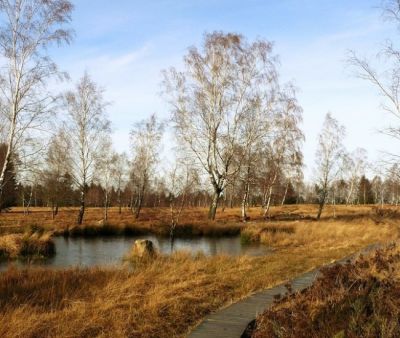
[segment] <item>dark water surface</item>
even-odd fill
[[[232,237],[224,237],[216,238],[212,237],[190,238],[175,238],[172,250],[170,240],[167,238],[152,236],[139,236],[137,237],[112,237],[90,238],[70,238],[58,237],[54,238],[56,249],[56,254],[54,257],[30,263],[24,261],[10,262],[0,262],[0,270],[4,270],[10,264],[21,266],[30,264],[58,268],[77,266],[108,266],[121,264],[124,256],[131,250],[135,240],[140,239],[149,239],[154,243],[158,251],[165,254],[169,254],[176,251],[183,250],[193,253],[201,252],[209,256],[220,254],[226,254],[235,256],[245,254],[245,255],[258,256],[267,254],[270,250],[266,246],[259,244],[246,245],[241,243],[240,236]]]

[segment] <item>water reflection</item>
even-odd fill
[[[200,252],[210,256],[219,254],[238,255],[244,254],[255,256],[268,254],[268,248],[262,245],[257,244],[253,245],[242,245],[239,237],[234,237],[212,238],[208,237],[194,238],[174,238],[173,244],[169,238],[150,236],[141,236],[139,237],[113,237],[91,238],[68,238],[58,237],[54,239],[55,241],[57,254],[52,258],[43,261],[32,263],[36,265],[44,265],[57,268],[75,266],[103,266],[121,264],[123,256],[131,249],[135,240],[140,239],[149,239],[154,243],[158,251],[165,254],[182,250],[190,252],[194,254]],[[9,263],[3,261],[0,265],[0,269],[6,268]],[[12,263],[18,265],[23,265],[28,264],[25,262]]]

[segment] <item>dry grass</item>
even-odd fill
[[[271,256],[262,258],[240,257],[217,257],[209,258],[201,256],[193,258],[188,254],[181,253],[168,257],[161,257],[151,262],[139,263],[132,272],[125,270],[101,270],[97,269],[56,271],[48,270],[30,270],[26,271],[10,270],[0,275],[0,337],[121,337],[183,337],[193,325],[208,313],[245,296],[254,291],[274,285],[315,266],[351,252],[332,250],[316,258],[301,249],[290,252],[283,251]]]
[[[103,210],[99,208],[88,208],[85,214],[84,223],[80,228],[76,226],[78,208],[60,208],[59,213],[53,221],[50,208],[31,208],[31,212],[25,216],[22,208],[14,208],[9,212],[0,214],[0,233],[9,233],[24,232],[27,227],[39,226],[47,230],[55,231],[60,234],[83,235],[107,235],[155,233],[161,235],[169,234],[170,218],[170,208],[144,208],[139,219],[135,219],[130,210],[124,209],[121,216],[118,212],[118,208],[110,208],[108,221],[103,224]],[[241,229],[248,224],[265,223],[260,207],[250,208],[248,214],[251,222],[243,224],[241,220],[239,208],[219,210],[215,221],[208,221],[207,216],[208,210],[204,208],[187,208],[183,210],[181,221],[176,230],[177,236],[198,236],[203,235],[214,236],[239,234]],[[375,218],[375,220],[380,217],[374,210],[374,206],[338,206],[334,208],[328,204],[322,216],[322,221],[330,220],[336,213],[336,221],[340,220],[344,222]],[[271,208],[271,222],[292,222],[296,220],[310,221],[317,213],[317,205],[286,205]],[[387,206],[387,210],[397,210],[397,208]],[[400,219],[400,215],[394,213],[394,217]]]
[[[205,316],[212,311],[225,306],[255,291],[275,285],[322,264],[341,258],[372,243],[389,241],[399,236],[396,217],[381,217],[378,221],[373,219],[371,207],[355,208],[344,208],[337,211],[338,218],[334,220],[326,217],[320,222],[307,222],[303,219],[316,210],[314,206],[273,208],[273,214],[295,216],[302,220],[262,222],[259,209],[252,209],[250,216],[252,221],[246,224],[248,234],[265,243],[273,244],[274,253],[264,257],[192,256],[182,252],[169,257],[161,256],[154,260],[130,262],[130,269],[74,269],[57,271],[38,269],[23,271],[12,269],[0,274],[0,337],[155,337],[160,338],[183,337]],[[238,210],[228,210],[214,223],[207,224],[205,209],[192,209],[182,219],[188,220],[199,216],[199,222],[216,228],[237,221]],[[154,211],[158,216],[158,222],[167,211],[147,209],[143,220],[134,224],[157,224],[150,220]],[[44,225],[55,227],[50,222]]]
[[[75,236],[120,235],[133,235],[149,233],[161,235],[168,235],[170,230],[170,212],[169,208],[144,208],[139,219],[135,219],[130,210],[124,209],[121,215],[118,212],[118,208],[110,208],[108,221],[103,223],[103,210],[100,208],[88,208],[85,214],[83,225],[78,227],[76,221],[78,210],[77,208],[61,208],[59,213],[53,221],[50,209],[46,208],[32,208],[30,213],[25,215],[22,208],[13,208],[10,212],[6,213],[0,214],[0,233],[10,233],[23,232],[28,227],[40,225],[43,229],[54,231],[59,234],[63,234]],[[203,208],[191,208],[185,209],[181,217],[182,222],[176,228],[176,235],[181,236],[199,236],[204,235],[209,236],[232,235],[238,235],[243,225],[240,221],[240,213],[238,209],[233,209],[220,214],[215,222],[208,221],[207,216],[207,209]]]
[[[308,222],[304,221],[277,223],[277,222],[265,225],[256,225],[250,226],[242,231],[242,239],[245,241],[260,242],[264,244],[276,247],[313,247],[314,250],[319,249],[324,250],[332,247],[341,248],[352,247],[355,242],[365,244],[370,242],[399,237],[400,233],[400,229],[395,222],[389,221],[385,223],[376,224],[372,219],[362,219],[355,221],[328,220],[320,222]]]
[[[43,233],[35,232],[33,233],[17,234],[13,234],[0,236],[0,258],[14,259],[24,257],[38,257],[36,258],[52,256],[55,252],[55,247],[54,243],[51,238],[52,234],[50,233]]]
[[[248,336],[255,338],[272,337],[302,338],[335,337],[374,338],[378,337],[393,338],[400,336],[400,325],[399,321],[400,307],[400,253],[398,245],[383,250],[379,250],[369,257],[360,257],[355,263],[324,268],[321,275],[312,287],[298,294],[290,294],[273,307],[258,317],[254,325],[253,332],[249,332]]]

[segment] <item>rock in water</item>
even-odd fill
[[[153,242],[149,240],[136,240],[133,247],[133,255],[140,258],[145,257],[151,257],[155,255],[155,248]]]

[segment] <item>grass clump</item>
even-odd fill
[[[55,254],[55,245],[51,237],[53,236],[49,233],[45,233],[35,232],[33,233],[15,234],[0,236],[0,258],[14,259],[28,257],[47,257],[51,256]]]

